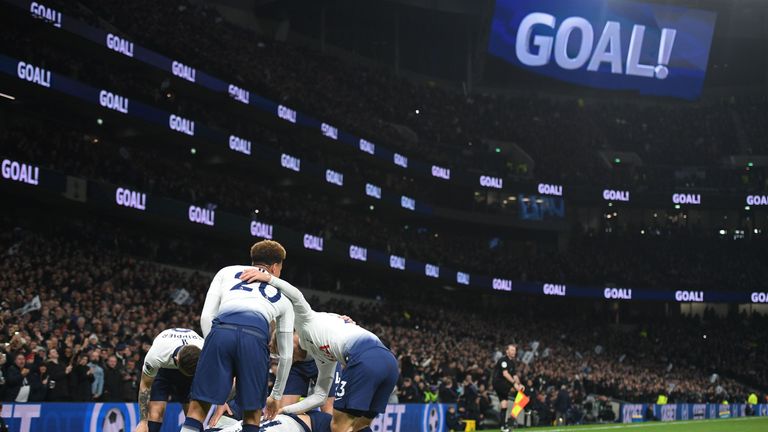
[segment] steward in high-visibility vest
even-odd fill
[[[757,405],[758,403],[758,397],[755,393],[751,393],[748,398],[747,403],[751,405]]]
[[[656,405],[666,405],[668,402],[668,397],[664,394],[660,394],[657,399]]]

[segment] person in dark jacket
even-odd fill
[[[14,358],[14,362],[7,368],[5,376],[5,392],[4,399],[5,401],[14,402],[20,396],[19,394],[23,386],[28,382],[27,377],[31,371],[26,367],[26,359],[24,353],[17,353]],[[22,399],[26,399],[24,396]]]
[[[121,393],[123,377],[121,371],[118,367],[118,360],[114,355],[107,358],[106,367],[104,373],[104,385],[103,400],[106,402],[116,402],[121,401]]]
[[[40,364],[37,369],[37,372],[31,372],[28,376],[28,381],[31,387],[29,402],[42,402],[46,400],[49,378],[46,364]]]
[[[559,424],[565,421],[568,411],[571,405],[571,398],[569,393],[565,385],[563,385],[557,395],[554,405],[556,413],[556,417]]]
[[[458,399],[458,395],[452,378],[446,375],[440,385],[438,393],[438,398],[441,403],[456,403]]]
[[[87,354],[80,354],[78,357],[77,364],[73,369],[70,375],[70,382],[69,384],[71,400],[79,402],[86,402],[92,400],[91,388],[94,378],[92,370],[88,365],[88,358]]]
[[[69,399],[68,376],[72,370],[72,365],[66,365],[59,361],[59,354],[57,349],[53,348],[48,351],[48,360],[46,363],[49,378],[47,398],[48,401],[66,401]]]
[[[419,393],[418,389],[414,386],[411,378],[406,376],[403,380],[403,384],[399,392],[398,397],[399,403],[421,403],[423,400]]]

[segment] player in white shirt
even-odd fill
[[[260,432],[332,432],[331,425],[332,415],[321,411],[312,411],[305,414],[280,414],[276,416],[274,420],[263,420],[260,427]],[[216,427],[210,429],[205,432],[242,432],[242,422],[223,417]],[[372,432],[371,428],[367,427],[360,432]]]
[[[279,414],[272,420],[263,420],[260,427],[260,432],[330,432],[331,415],[320,411],[316,411],[303,414]],[[242,423],[238,421],[236,422],[223,418],[216,428],[211,429],[210,431],[227,432],[242,432]]]
[[[215,276],[208,291],[201,316],[201,326],[205,339],[196,374],[192,384],[189,408],[181,432],[203,432],[203,421],[211,404],[221,405],[226,402],[231,390],[233,378],[236,378],[236,401],[243,410],[243,432],[258,432],[262,411],[266,400],[265,419],[272,419],[276,414],[278,402],[281,398],[292,362],[294,314],[291,302],[275,288],[265,283],[251,284],[243,281],[238,278],[247,267],[237,265],[223,268]],[[282,245],[269,239],[253,244],[250,253],[253,265],[276,274],[280,274],[286,253]],[[271,321],[276,321],[276,338],[280,353],[277,376],[271,395],[267,398],[268,375],[270,363],[269,344]]]
[[[398,363],[392,352],[383,345],[377,336],[352,322],[348,322],[336,314],[315,312],[298,289],[289,283],[258,268],[252,268],[243,272],[240,278],[250,283],[266,282],[278,288],[293,303],[295,314],[295,327],[299,337],[294,358],[299,361],[311,358],[315,360],[318,370],[318,375],[314,393],[302,401],[282,408],[280,413],[303,413],[325,404],[338,361],[343,368],[336,390],[333,417],[331,426],[333,432],[359,431],[368,426],[377,415],[385,411],[388,399],[396,384],[399,374]]]
[[[203,338],[191,329],[174,328],[163,331],[154,339],[151,347],[145,356],[142,375],[139,386],[138,400],[140,415],[140,420],[135,432],[157,432],[161,430],[165,409],[169,399],[184,404],[188,403],[190,387],[203,344]]]

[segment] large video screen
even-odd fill
[[[550,0],[497,0],[489,37],[489,53],[510,63],[539,74],[574,83],[600,88],[637,91],[642,94],[661,95],[695,100],[699,95],[705,78],[710,47],[717,15],[713,12],[681,7],[619,0],[588,0],[572,1]]]

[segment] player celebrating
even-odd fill
[[[186,405],[189,400],[189,394],[193,376],[195,372],[203,343],[203,338],[192,330],[180,328],[174,328],[163,331],[154,339],[151,347],[145,356],[142,375],[139,386],[138,400],[140,415],[140,421],[135,432],[160,432],[165,410],[168,400],[177,401]]]
[[[208,291],[201,316],[201,326],[206,340],[200,356],[198,371],[192,383],[191,400],[181,432],[202,432],[204,428],[202,423],[212,403],[220,405],[226,402],[232,386],[233,378],[236,378],[236,401],[243,411],[243,432],[258,432],[262,411],[266,402],[265,419],[273,419],[289,373],[293,355],[293,339],[294,313],[290,301],[276,289],[265,284],[251,285],[238,278],[247,267],[235,265],[223,268],[215,276]],[[286,255],[285,249],[279,243],[265,239],[253,245],[250,251],[252,264],[266,271],[279,275]],[[276,338],[279,349],[279,359],[277,377],[270,397],[266,397],[270,359],[268,344],[270,336],[269,322],[276,321]]]
[[[385,411],[388,399],[396,384],[399,374],[397,361],[393,354],[384,346],[376,335],[335,314],[314,312],[301,292],[289,283],[258,269],[251,268],[243,272],[241,279],[250,282],[266,282],[278,288],[293,304],[296,316],[296,329],[299,336],[296,359],[313,358],[318,368],[318,376],[314,393],[300,402],[282,408],[281,413],[300,413],[322,406],[328,396],[338,361],[344,367],[338,383],[331,426],[333,432],[359,431],[368,426],[377,415]]]
[[[299,415],[291,414],[278,414],[274,420],[266,420],[262,422],[260,431],[265,432],[331,432],[331,422],[332,416],[328,413],[317,411]],[[239,422],[220,429],[219,432],[242,432],[242,427],[240,422]],[[211,429],[212,432],[217,429]]]

